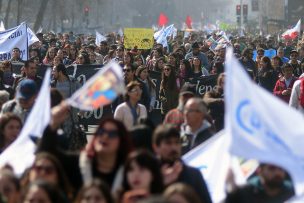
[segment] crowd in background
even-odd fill
[[[51,94],[52,120],[39,141],[35,140],[37,147],[36,158],[32,166],[26,170],[22,176],[17,178],[12,168],[7,166],[0,170],[0,187],[1,201],[10,203],[23,202],[74,202],[78,203],[101,202],[121,202],[125,203],[144,202],[211,203],[210,193],[200,170],[189,166],[180,158],[192,149],[209,139],[217,132],[224,128],[224,111],[225,55],[227,47],[233,47],[234,53],[253,81],[293,107],[303,112],[304,106],[304,82],[301,78],[304,68],[304,45],[300,38],[296,40],[279,40],[271,36],[230,36],[226,43],[220,44],[213,48],[207,40],[211,37],[216,40],[223,36],[219,33],[192,32],[186,37],[178,35],[168,38],[168,48],[157,42],[151,50],[140,50],[136,46],[128,51],[123,44],[123,36],[113,33],[107,34],[107,41],[102,41],[99,45],[95,45],[95,37],[90,35],[75,35],[71,33],[38,33],[39,42],[34,43],[29,50],[29,60],[23,61],[20,57],[19,47],[14,48],[11,60],[2,62],[0,69],[0,151],[2,152],[17,138],[32,108],[42,83],[42,78],[36,74],[40,64],[52,66],[52,87]],[[113,117],[102,119],[90,141],[86,144],[86,139],[76,139],[75,128],[82,113],[78,109],[69,107],[63,100],[72,95],[80,86],[80,82],[67,74],[66,67],[70,65],[106,64],[114,60],[121,66],[126,86],[126,94],[116,99],[112,105]],[[227,194],[226,202],[283,202],[294,195],[294,190],[289,176],[282,168],[262,162],[243,188],[236,186],[232,177],[227,183]],[[200,97],[195,88],[189,81],[217,74],[217,85]],[[152,123],[148,117],[155,107],[156,100],[162,101],[161,110],[162,123]],[[149,75],[152,70],[161,73],[161,80],[159,90]],[[21,74],[13,73],[14,63],[23,63]],[[265,56],[265,51],[274,50],[276,54],[271,57]],[[254,59],[254,50],[257,54]]]

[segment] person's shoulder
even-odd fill
[[[17,104],[17,101],[15,100],[10,100],[6,102],[5,102],[2,107],[2,112],[8,112],[11,108],[12,106]]]

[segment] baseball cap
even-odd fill
[[[37,94],[38,90],[37,86],[35,82],[35,81],[28,79],[23,79],[18,86],[17,91],[16,98],[19,99],[23,99],[27,100],[29,99],[36,94]]]

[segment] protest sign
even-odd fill
[[[154,33],[153,29],[139,28],[125,28],[124,31],[124,44],[125,48],[130,49],[134,48],[136,45],[138,49],[149,49],[153,47],[154,41],[153,35]]]

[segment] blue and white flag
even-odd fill
[[[174,24],[172,24],[168,26],[167,27],[162,29],[154,34],[154,38],[156,39],[156,42],[161,44],[165,47],[167,47],[168,46],[167,41],[167,37],[174,35],[177,31],[175,27],[174,28]]]
[[[304,141],[303,137],[304,133],[304,117],[298,112],[253,82],[237,60],[233,55],[233,50],[228,48],[226,58],[225,67],[227,75],[225,79],[225,130],[231,137],[231,141],[230,152],[234,155],[249,159],[256,159],[261,162],[274,164],[287,170],[291,176],[294,184],[297,196],[303,194],[304,190]]]
[[[18,26],[2,32],[0,32],[0,61],[6,60],[10,60],[12,57],[12,49],[16,47],[20,49],[20,56],[23,60],[27,60],[28,56],[28,40],[27,27],[26,23],[23,23]]]
[[[98,32],[96,30],[96,37],[95,42],[96,46],[100,46],[100,43],[103,41],[107,41],[107,38]]]
[[[213,136],[205,142],[195,148],[183,156],[183,159],[187,164],[200,170],[205,180],[213,202],[217,203],[225,199],[226,195],[226,180],[228,173],[229,168],[233,171],[236,178],[236,184],[240,185],[245,183],[245,179],[243,174],[242,174],[239,162],[233,157],[230,154],[228,150],[229,148],[229,137],[224,131],[220,131],[220,132]]]
[[[32,45],[34,43],[39,41],[39,40],[35,33],[28,27],[27,29],[28,35],[28,46]]]
[[[18,176],[22,174],[26,168],[32,165],[35,155],[36,146],[33,142],[30,137],[41,137],[45,128],[49,123],[51,119],[50,94],[50,84],[51,70],[47,70],[44,79],[43,83],[35,103],[21,131],[17,139],[5,150],[1,153],[0,158],[0,165],[1,167],[7,164],[11,165]]]

